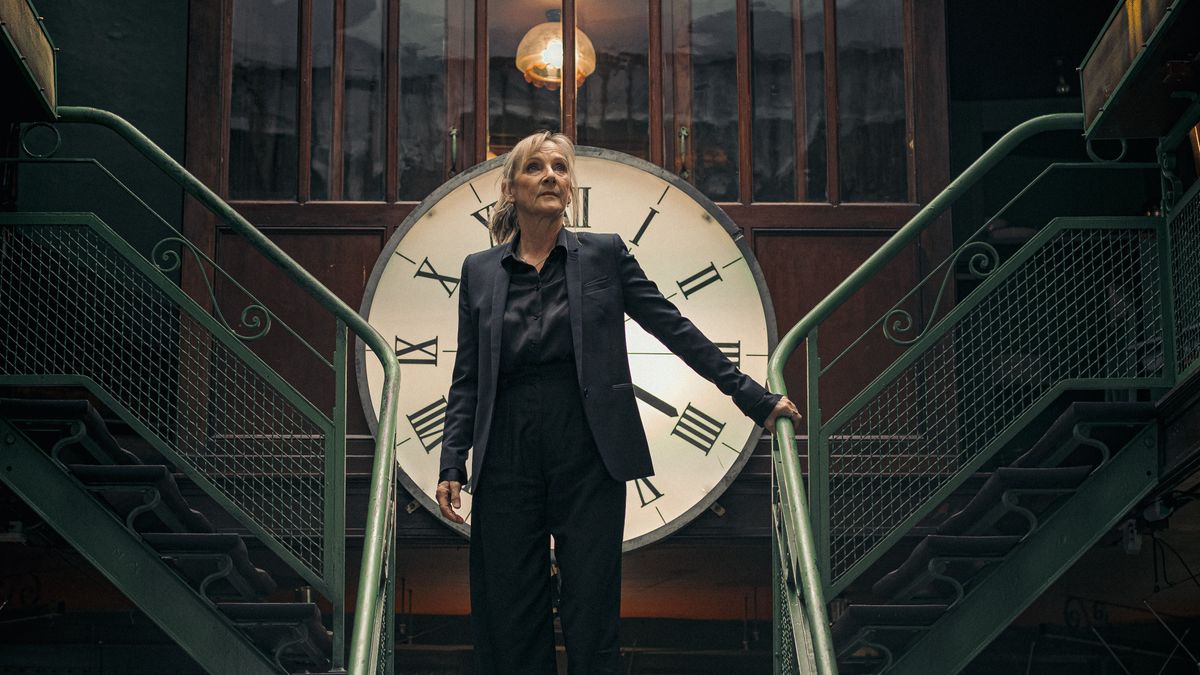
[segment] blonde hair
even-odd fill
[[[568,186],[571,192],[570,209],[570,223],[578,223],[579,215],[578,200],[574,198],[574,191],[576,187],[574,143],[566,135],[545,130],[540,130],[519,141],[507,155],[501,170],[500,198],[491,212],[489,219],[489,229],[495,242],[499,244],[508,242],[518,231],[516,202],[507,199],[506,194],[510,193],[518,171],[522,169],[529,158],[547,142],[554,144],[564,156],[566,161]]]

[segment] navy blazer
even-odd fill
[[[650,281],[618,235],[565,231],[567,253],[565,267],[573,347],[580,391],[587,419],[606,468],[614,479],[625,481],[654,474],[647,439],[641,423],[632,386],[627,353],[624,318],[627,314],[726,395],[761,427],[780,398],[738,370]],[[478,489],[490,432],[500,363],[502,327],[510,276],[500,261],[509,243],[466,256],[461,273],[457,354],[449,393],[440,470],[454,469],[469,477],[470,489]],[[469,448],[475,447],[470,475],[465,472]]]

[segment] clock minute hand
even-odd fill
[[[676,408],[665,401],[652,394],[633,383],[632,387],[635,397],[644,402],[656,410],[670,417],[677,417],[679,414]]]

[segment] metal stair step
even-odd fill
[[[86,443],[92,459],[103,463],[130,464],[142,463],[136,456],[122,448],[109,431],[104,421],[88,400],[24,399],[0,399],[0,416],[15,422],[30,422],[81,421],[90,443]]]
[[[1011,463],[1013,467],[1023,468],[1055,466],[1068,457],[1082,445],[1088,445],[1075,438],[1075,426],[1083,424],[1114,429],[1126,428],[1127,432],[1115,443],[1116,447],[1123,445],[1123,440],[1133,434],[1137,427],[1154,419],[1155,413],[1154,403],[1104,402],[1075,402],[1068,407],[1030,449]],[[1108,459],[1104,457],[1097,460]]]
[[[943,616],[949,607],[943,604],[915,604],[869,605],[850,605],[847,610],[832,626],[831,633],[836,651],[840,654],[847,653],[867,638],[873,643],[879,633],[899,633],[902,641],[914,633],[920,632],[931,626]]]
[[[166,529],[175,531],[204,533],[213,532],[214,528],[204,515],[193,509],[181,493],[171,473],[162,465],[87,465],[71,464],[66,467],[72,474],[92,491],[101,493],[109,505],[136,531],[152,531]],[[150,508],[142,496],[148,490],[155,490],[161,503]],[[157,520],[144,518],[143,514],[155,516]]]
[[[331,634],[324,628],[318,607],[312,603],[217,603],[218,609],[250,636],[252,640],[268,653],[274,655],[276,662],[286,670],[293,670],[297,664],[313,665],[320,668],[328,667],[332,644]]]
[[[962,597],[963,589],[962,585],[987,564],[1004,558],[1022,539],[1017,536],[961,536],[931,535],[924,538],[916,547],[904,563],[874,584],[871,591],[880,596],[903,601],[921,593],[937,595],[937,585],[949,586],[955,602]]]
[[[143,535],[144,541],[172,563],[207,597],[210,593],[210,585],[223,579],[245,599],[258,599],[275,591],[277,584],[268,573],[256,567],[249,558],[247,548],[239,535],[232,533],[148,533]],[[220,586],[214,591],[219,594]]]
[[[228,620],[211,601],[201,597],[187,581],[135,532],[113,516],[111,512],[85,484],[70,474],[47,453],[44,446],[28,436],[19,425],[0,415],[0,437],[5,439],[5,470],[0,472],[0,482],[9,488],[72,546],[88,558],[96,568],[208,672],[266,675],[278,673],[279,665],[256,645],[248,634]]]
[[[1091,466],[1036,468],[1002,467],[995,470],[975,496],[960,510],[949,517],[938,526],[936,533],[940,535],[956,535],[981,534],[992,531],[993,527],[1007,515],[1013,512],[1012,507],[1021,496],[1033,494],[1052,500],[1062,495],[1072,492],[1085,480],[1092,470]],[[1023,517],[1017,516],[1025,524]]]

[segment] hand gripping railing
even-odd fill
[[[817,338],[819,326],[924,231],[971,187],[1025,140],[1044,132],[1083,129],[1083,114],[1063,113],[1033,118],[1012,129],[961,174],[805,316],[788,331],[772,354],[767,368],[770,390],[787,395],[783,374],[785,365],[799,346],[804,343],[807,362],[807,424],[810,447],[809,475],[815,477],[828,470],[819,452],[814,452],[813,445],[820,436],[821,420],[818,386],[820,367]],[[811,618],[810,625],[819,673],[833,673],[836,668],[826,614],[824,594],[828,580],[819,572],[822,553],[816,546],[811,526],[802,473],[791,420],[781,417],[776,424],[775,445],[780,455],[776,464],[782,469],[778,481],[781,497],[781,518],[791,541],[784,542],[792,551],[794,564],[799,566],[797,577]]]
[[[57,108],[59,122],[94,124],[110,128],[227,225],[242,236],[368,345],[384,367],[384,380],[370,489],[357,603],[348,672],[356,675],[375,672],[380,660],[372,652],[372,647],[383,650],[388,640],[380,641],[379,617],[390,609],[382,606],[388,597],[385,561],[394,546],[389,535],[389,514],[394,514],[394,435],[396,427],[396,399],[399,383],[398,364],[386,340],[359,315],[217,195],[126,120],[113,113],[93,108],[69,106]],[[344,386],[346,363],[342,360],[335,364],[339,386]],[[345,434],[343,416],[335,433]]]

